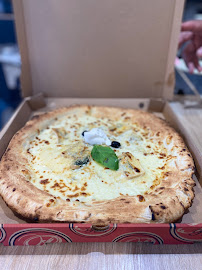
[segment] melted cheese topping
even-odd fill
[[[89,115],[84,115],[78,118],[75,114],[70,116],[65,116],[55,120],[53,124],[44,129],[33,139],[29,141],[26,151],[29,155],[29,170],[32,175],[30,180],[36,187],[49,193],[58,198],[69,201],[79,201],[87,204],[93,201],[98,201],[114,199],[122,195],[133,196],[144,196],[145,192],[149,192],[152,188],[160,183],[166,164],[168,154],[166,149],[161,142],[157,143],[153,143],[153,139],[149,137],[148,131],[139,127],[138,125],[132,124],[128,121],[121,120],[116,122],[109,119],[102,118],[98,120],[94,117]],[[85,142],[82,135],[83,131],[92,129],[93,128],[101,128],[111,141],[117,141],[121,143],[121,147],[117,149],[112,148],[120,160],[119,165],[119,170],[115,171],[105,168],[93,160],[90,154],[93,147]],[[136,161],[140,164],[144,172],[134,177],[127,177],[125,170],[125,165],[121,161],[126,152],[131,153]]]

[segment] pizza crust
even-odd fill
[[[194,196],[193,187],[195,184],[192,178],[194,171],[194,163],[190,153],[178,133],[163,120],[149,113],[136,110],[107,107],[81,105],[61,109],[41,115],[35,117],[26,124],[12,139],[1,161],[0,168],[0,194],[8,206],[23,217],[34,221],[47,222],[84,222],[99,225],[114,223],[167,223],[174,222],[181,218],[186,211],[191,206]],[[23,154],[27,141],[53,122],[59,117],[69,113],[78,115],[91,114],[98,118],[109,117],[113,120],[117,120],[124,116],[124,121],[129,121],[135,123],[144,128],[146,133],[161,142],[167,147],[174,148],[174,154],[177,158],[169,164],[168,169],[164,172],[164,176],[160,183],[153,187],[143,196],[121,196],[112,200],[95,201],[90,205],[79,203],[75,203],[64,201],[51,195],[44,191],[38,189],[29,182],[30,173],[26,167],[27,162],[26,155]]]

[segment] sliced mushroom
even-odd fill
[[[121,162],[122,167],[124,171],[124,173],[128,179],[132,179],[139,176],[144,175],[145,172],[140,163],[138,159],[137,159],[129,152],[123,152],[122,155],[123,155],[120,162]]]
[[[52,131],[56,134],[58,142],[59,143],[63,142],[65,138],[66,140],[67,136],[67,131],[62,127],[60,128],[52,128]]]
[[[75,169],[77,169],[87,164],[90,160],[90,150],[84,145],[79,143],[75,143],[73,144],[67,148],[66,149],[66,150],[62,152],[63,157],[67,157],[66,158],[71,160],[71,164],[70,168],[74,170]]]
[[[120,135],[125,132],[129,130],[130,128],[131,127],[121,124],[117,124],[119,125],[112,125],[109,127],[109,131],[113,134],[117,136]]]

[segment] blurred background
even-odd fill
[[[21,70],[21,65],[20,56],[16,40],[15,33],[14,18],[13,14],[12,1],[10,0],[0,0],[0,129],[3,127],[10,117],[15,109],[19,104],[21,100],[20,89],[20,83],[19,79]],[[198,19],[202,20],[202,0],[187,0],[185,6],[183,18],[183,21],[194,19]],[[192,92],[176,71],[176,76],[175,93],[181,95],[188,94],[192,94]],[[195,73],[193,74],[187,74],[187,75],[202,95],[202,74]],[[183,61],[180,57],[180,52],[178,52],[178,59],[176,62],[176,66],[182,70],[187,71],[187,69]]]
[[[20,57],[17,45],[15,33],[14,19],[12,5],[12,0],[0,0],[0,130],[5,123],[6,123],[21,100],[20,93],[20,86],[19,79],[21,67],[20,61]]]

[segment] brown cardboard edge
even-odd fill
[[[15,29],[17,34],[17,38],[19,46],[21,57],[22,63],[21,70],[21,86],[22,96],[24,97],[32,95],[32,83],[30,66],[29,61],[29,55],[27,43],[25,26],[24,13],[22,0],[14,0],[12,2],[15,12],[14,16],[15,18]]]
[[[196,172],[197,178],[200,184],[202,185],[202,158],[201,154],[195,145],[193,140],[190,135],[184,127],[179,119],[177,115],[172,108],[168,102],[166,102],[163,112],[166,118],[181,135],[184,139],[186,144],[188,145],[189,149],[191,152],[195,162],[196,168],[197,169]]]
[[[173,8],[173,18],[172,23],[170,27],[171,28],[170,33],[170,42],[168,45],[167,65],[165,74],[163,92],[162,97],[167,100],[172,100],[173,98],[174,92],[173,92],[175,80],[174,64],[175,58],[174,54],[171,52],[175,51],[177,54],[177,49],[179,36],[181,24],[185,1],[183,0],[181,1],[175,1],[175,4]]]
[[[163,112],[163,109],[165,105],[165,101],[164,101],[161,99],[151,99],[150,102],[148,110],[152,112],[154,111],[157,112]]]
[[[49,97],[45,99],[48,109],[54,109],[58,108],[58,104],[61,108],[61,106],[67,106],[81,104],[86,104],[90,105],[118,107],[127,108],[140,109],[144,110],[148,110],[150,102],[150,98],[53,98],[49,98]]]
[[[32,111],[26,100],[23,100],[23,101],[19,106],[11,118],[5,126],[0,133],[0,158],[1,158],[5,151],[10,141],[13,136],[28,120],[32,112]]]
[[[25,99],[29,105],[32,110],[34,111],[42,108],[46,106],[46,102],[43,94],[41,93],[38,94],[34,96],[28,97],[25,98]]]

